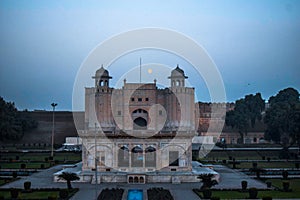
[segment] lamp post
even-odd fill
[[[51,145],[51,157],[53,157],[54,140],[54,136],[55,122],[55,108],[57,105],[57,103],[52,103],[51,106],[53,107],[52,122],[52,130]]]
[[[97,136],[96,138],[97,132],[97,123],[95,123],[95,133],[94,137],[95,147],[94,151],[95,157],[95,195],[97,200],[97,196],[98,192],[97,189],[98,179],[97,175],[98,177],[97,170],[97,160],[98,162],[97,153]]]

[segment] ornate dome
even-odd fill
[[[96,71],[95,77],[109,77],[109,73],[108,70],[104,69],[102,65],[102,67]]]
[[[180,68],[179,68],[178,64],[176,68],[172,70],[171,75],[171,77],[182,77],[187,78],[184,73],[184,71]]]

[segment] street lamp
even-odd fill
[[[97,155],[97,136],[96,138],[97,132],[97,123],[95,123],[95,132],[94,137],[95,147],[94,151],[95,157],[95,199],[97,199],[98,190],[97,192],[98,177],[96,176],[98,176],[97,171],[97,164],[98,160]]]
[[[52,131],[51,146],[51,157],[53,157],[53,153],[54,141],[54,136],[55,122],[55,108],[57,105],[57,103],[52,103],[51,105],[53,108],[52,123]]]

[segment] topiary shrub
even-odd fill
[[[57,197],[49,196],[48,195],[48,200],[57,200]]]
[[[286,179],[284,180],[288,179],[288,171],[284,170],[283,169],[282,174],[283,179]]]
[[[69,195],[69,193],[67,189],[61,189],[59,192],[59,197],[62,199],[67,199]]]
[[[268,182],[270,181],[266,182],[267,187],[270,188],[272,187],[272,182]]]
[[[15,171],[12,173],[12,176],[15,180],[17,177],[17,172]]]
[[[220,200],[220,197],[211,197],[210,200]]]
[[[26,164],[24,163],[22,163],[20,167],[21,169],[25,169],[26,168]]]
[[[289,190],[290,184],[291,183],[287,181],[283,181],[282,184],[284,193],[285,192],[291,191]]]
[[[26,181],[25,183],[24,181],[24,190],[29,191],[31,187],[31,182],[30,181]]]
[[[266,196],[261,198],[263,199],[261,200],[272,200],[272,197],[270,196]]]
[[[205,189],[201,192],[203,193],[203,198],[206,199],[210,199],[212,195],[212,191],[209,189]]]
[[[44,163],[43,165],[42,163],[40,166],[41,169],[44,169],[45,167]]]
[[[241,181],[242,190],[246,190],[248,185],[248,182],[244,180],[245,181]]]
[[[252,199],[256,199],[258,194],[258,192],[256,188],[250,188],[249,191],[249,198]]]
[[[19,195],[19,191],[15,188],[12,188],[10,191],[11,199],[17,199]]]

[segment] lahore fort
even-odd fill
[[[125,79],[122,88],[118,89],[110,87],[109,83],[112,78],[107,70],[102,67],[97,70],[93,78],[95,82],[95,87],[85,88],[85,104],[84,129],[78,131],[83,143],[82,156],[82,169],[80,175],[81,181],[88,182],[124,182],[133,183],[170,182],[174,183],[187,182],[197,182],[199,173],[192,169],[192,142],[194,137],[199,135],[199,104],[195,102],[194,97],[195,93],[194,88],[186,87],[185,81],[188,78],[178,65],[171,73],[168,78],[170,81],[170,86],[162,89],[158,88],[155,80],[151,83],[128,83]],[[217,123],[222,120],[221,118],[216,121],[210,123]]]
[[[102,67],[98,70],[93,78],[95,79],[95,87],[85,89],[85,129],[79,133],[82,140],[83,146],[82,177],[88,181],[94,176],[93,171],[97,170],[99,174],[98,180],[102,182],[188,182],[197,181],[196,177],[192,172],[192,148],[191,150],[192,139],[196,134],[194,92],[194,88],[185,87],[185,81],[188,77],[184,73],[184,71],[177,66],[171,73],[170,78],[170,87],[162,89],[158,89],[156,85],[156,80],[152,83],[127,83],[125,79],[122,89],[115,89],[110,87],[109,80],[112,78],[107,70]]]

